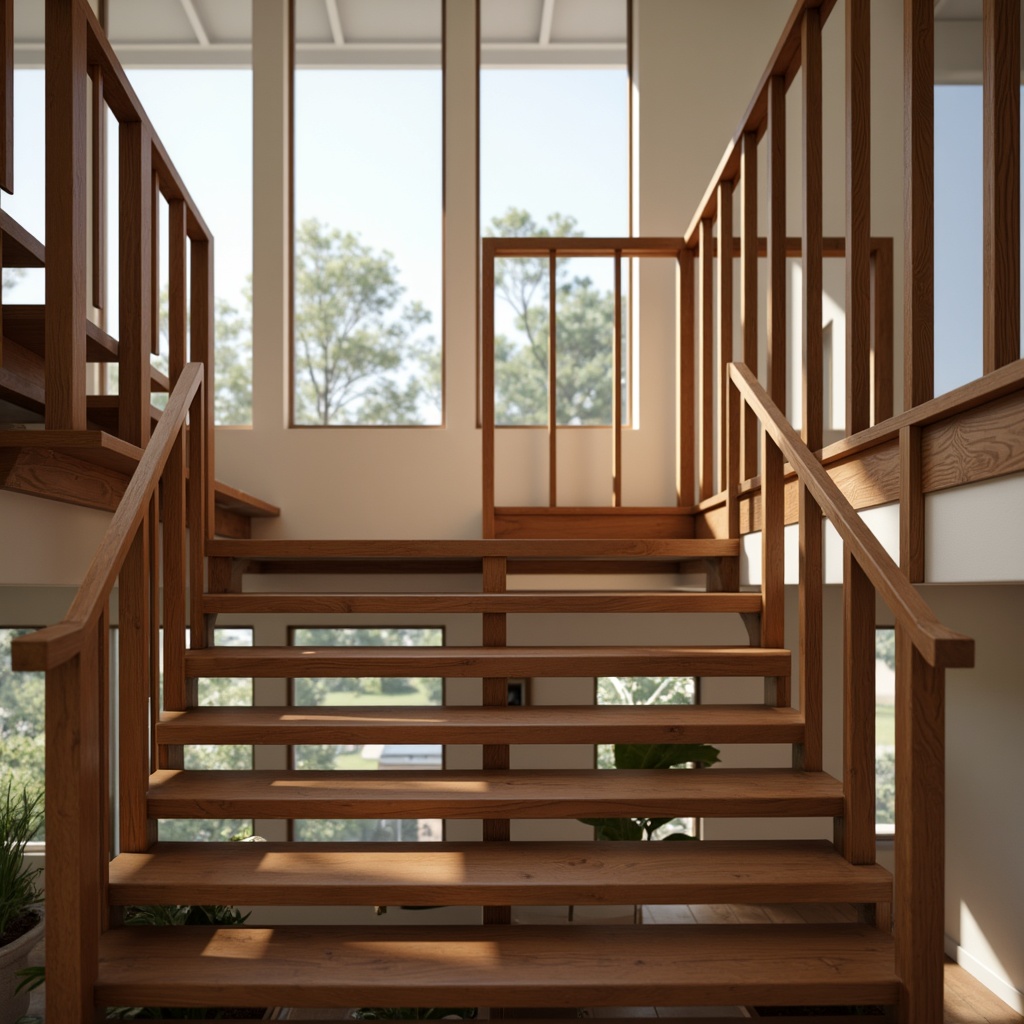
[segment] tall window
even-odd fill
[[[893,832],[895,825],[895,630],[890,627],[881,627],[876,629],[876,827],[878,833]]]
[[[628,175],[627,72],[625,66],[597,68],[549,67],[485,67],[480,76],[480,203],[482,232],[494,236],[624,236],[628,234]],[[558,425],[608,425],[612,424],[614,343],[614,264],[609,258],[558,259],[555,308],[556,416]],[[548,423],[550,278],[548,260],[507,258],[496,261],[495,382],[496,420],[501,425],[528,426]],[[622,417],[628,420],[628,331],[623,329]],[[625,37],[625,3],[621,4],[621,35]],[[625,294],[622,303],[624,325],[628,323]],[[483,7],[485,33],[489,7]]]
[[[33,631],[28,629],[0,628],[0,748],[4,752],[0,769],[0,791],[4,790],[10,779],[16,788],[23,787],[30,792],[42,791],[45,781],[45,741],[44,737],[45,699],[45,674],[41,672],[14,672],[11,667],[11,643],[17,637]],[[36,839],[43,839],[41,828]]]
[[[305,66],[300,24],[294,86],[294,273],[292,422],[297,426],[439,425],[442,421],[442,74],[440,66],[441,0],[419,0],[415,17],[418,36],[437,44],[409,51],[404,67]],[[357,0],[342,9],[351,24],[341,25],[347,45],[367,20],[366,32],[382,9],[378,0]],[[338,62],[360,59],[339,51]]]
[[[407,678],[299,678],[293,679],[293,705],[369,706],[382,707],[443,705],[443,679],[413,677]],[[443,746],[434,744],[410,745],[386,744],[298,745],[292,748],[293,768],[314,770],[441,769],[443,765]],[[292,837],[297,840],[362,841],[441,841],[443,826],[441,819],[347,819],[339,820],[294,820]],[[291,643],[302,646],[443,646],[443,631],[438,628],[380,628],[325,627],[294,629]]]

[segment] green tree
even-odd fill
[[[16,789],[23,787],[32,792],[43,790],[45,776],[45,750],[44,727],[45,713],[44,674],[40,672],[16,672],[11,667],[11,640],[32,630],[0,628],[0,763],[0,788],[12,782]],[[44,838],[41,828],[36,839]]]
[[[613,387],[614,293],[597,288],[589,277],[572,275],[570,261],[560,258],[556,263],[556,414],[559,425],[609,425],[612,421]],[[513,316],[514,333],[495,333],[496,421],[503,424],[534,425],[547,423],[550,272],[546,258],[510,258],[496,260],[494,288]],[[549,215],[543,225],[525,210],[510,207],[504,215],[492,218],[486,233],[500,237],[579,237],[575,219],[556,213]]]
[[[421,331],[432,320],[429,312],[418,300],[399,306],[404,290],[391,252],[374,250],[353,233],[340,231],[312,218],[303,222],[296,233],[294,330],[295,336],[295,421],[300,424],[417,424],[433,418],[429,413],[440,410],[440,355],[434,338]]]

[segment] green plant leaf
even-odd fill
[[[615,744],[615,764],[617,769],[664,769],[686,764],[712,765],[720,761],[719,752],[716,747],[704,744]]]

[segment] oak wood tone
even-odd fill
[[[741,317],[743,362],[756,369],[758,365],[758,238],[757,213],[758,199],[757,176],[757,132],[744,132],[741,141],[740,172],[741,198]],[[756,418],[751,410],[744,408],[743,416],[742,465],[741,477],[748,478],[756,474],[758,463],[758,435]]]
[[[487,243],[491,240],[483,239],[483,250],[481,296],[481,402],[482,474],[483,485],[482,504],[482,533],[485,538],[495,537],[494,507],[495,503],[495,476],[494,325],[494,296],[495,280],[493,246]]]
[[[928,664],[914,645],[910,631],[897,621],[896,638],[896,813],[901,832],[896,846],[895,885],[900,896],[895,905],[896,967],[902,981],[898,1020],[904,1022],[941,1019],[943,989],[944,867],[945,835],[944,795],[945,789],[944,744],[945,740],[944,671]]]
[[[206,614],[295,614],[306,613],[351,614],[456,614],[575,613],[602,612],[621,614],[633,612],[662,613],[758,613],[761,609],[761,596],[756,593],[713,593],[678,591],[585,591],[517,590],[507,591],[503,588],[497,592],[375,593],[262,593],[256,592],[207,594],[202,601]]]
[[[738,392],[732,385],[728,378],[728,367],[726,367],[727,385],[725,394],[726,410],[725,464],[723,481],[726,492],[726,528],[728,536],[738,538],[740,534],[739,505],[738,489],[741,466],[741,434],[744,412],[743,405]],[[738,559],[737,571],[728,582],[737,584],[733,589],[738,589]]]
[[[168,295],[168,363],[170,380],[175,383],[187,360],[187,307],[188,303],[187,266],[187,210],[183,201],[175,199],[168,202],[168,240],[169,262]]]
[[[685,246],[694,247],[681,237],[575,237],[554,238],[547,235],[533,238],[515,237],[486,237],[481,239],[485,262],[490,258],[511,257],[529,257],[549,259],[554,248],[562,258],[581,257],[614,257],[616,252],[621,252],[624,258],[650,257],[675,258]]]
[[[148,578],[148,532],[141,522],[134,534],[118,578],[119,640],[119,706],[118,713],[119,735],[119,833],[121,849],[134,852],[145,851],[156,838],[156,821],[148,816],[146,792],[150,769],[149,741],[150,659],[150,596]]]
[[[218,481],[214,483],[216,501],[217,505],[228,511],[232,511],[250,518],[274,518],[280,515],[280,508],[273,504],[230,485]]]
[[[617,251],[614,261],[613,393],[612,398],[612,435],[613,443],[612,466],[612,505],[619,508],[622,504],[622,323],[622,254]]]
[[[561,507],[555,509],[544,507],[499,507],[495,509],[495,536],[499,538],[557,538],[576,539],[599,538],[684,538],[692,536],[692,514],[689,508],[669,507],[660,508],[638,507]]]
[[[733,302],[733,259],[720,256],[717,261],[718,321],[718,414],[717,418],[719,442],[717,449],[719,453],[724,453],[726,440],[727,393],[729,387],[727,366],[734,358]],[[717,220],[717,230],[720,253],[730,253],[734,247],[733,220],[733,197],[734,183],[730,180],[723,180],[719,185]],[[719,488],[724,488],[726,471],[723,454],[719,456],[718,473]]]
[[[146,537],[148,563],[146,567],[146,574],[149,590],[149,617],[147,642],[149,654],[149,670],[147,674],[149,694],[149,708],[147,737],[149,749],[149,762],[151,771],[158,766],[158,753],[154,738],[161,707],[161,676],[162,672],[161,643],[161,562],[160,539],[159,492],[151,497],[147,516],[143,526]]]
[[[934,6],[931,0],[904,0],[904,313],[904,409],[910,409],[934,397]]]
[[[45,246],[4,210],[0,210],[0,233],[2,237],[3,265],[7,267],[20,268],[40,268],[45,266]]]
[[[127,484],[127,477],[119,471],[51,450],[30,447],[23,449],[0,449],[0,481],[5,490],[64,502],[70,504],[109,511],[116,509]]]
[[[794,751],[794,765],[805,770],[821,770],[823,757],[823,622],[822,601],[824,586],[823,520],[820,507],[802,483],[799,487],[799,557],[800,561],[799,606],[799,705],[805,721],[804,743]]]
[[[568,818],[623,815],[743,817],[835,816],[843,812],[842,784],[827,775],[780,769],[717,769],[672,773],[656,770],[572,770],[550,769],[494,771],[306,771],[295,773],[261,770],[239,771],[156,771],[149,780],[149,813],[156,817],[344,818],[348,817],[539,818]]]
[[[96,998],[101,1004],[166,1005],[173,1003],[275,1005],[297,998],[304,1006],[374,1005],[421,1000],[428,993],[432,1002],[511,1006],[548,1005],[733,1005],[737,1003],[893,1003],[900,986],[891,964],[892,939],[869,926],[850,924],[775,930],[767,925],[576,928],[537,926],[498,927],[458,926],[431,928],[393,926],[367,931],[366,927],[182,928],[117,929],[102,936]],[[251,965],[258,958],[261,971],[254,978]]]
[[[844,547],[843,621],[844,687],[843,739],[845,811],[841,821],[837,823],[837,846],[852,864],[869,864],[875,862],[875,636],[874,591],[847,543]]]
[[[767,174],[768,220],[767,313],[767,358],[768,392],[776,404],[785,412],[787,408],[786,307],[786,85],[783,76],[775,75],[768,82]]]
[[[682,507],[693,505],[696,467],[695,462],[694,375],[696,306],[694,282],[694,258],[691,249],[680,250],[678,258],[679,304],[679,332],[677,352],[676,436],[677,450],[677,504]]]
[[[713,293],[714,282],[712,250],[711,246],[713,223],[709,218],[701,222],[700,232],[698,308],[700,328],[700,344],[698,350],[698,408],[697,431],[699,496],[702,500],[714,493],[714,430],[713,426],[714,404],[714,348]]]
[[[13,100],[14,84],[14,0],[3,0],[0,4],[0,59],[3,63],[0,67],[0,117],[2,121],[0,128],[0,187],[9,194],[14,192],[14,104]]]
[[[650,743],[667,742],[796,743],[802,738],[802,716],[792,708],[769,708],[759,705],[677,705],[617,707],[584,705],[505,707],[450,706],[389,708],[385,707],[193,707],[187,711],[164,711],[156,730],[162,744],[252,744],[260,742],[282,745],[320,743],[418,742],[480,744],[504,742],[537,744],[611,742]]]
[[[922,473],[922,427],[908,426],[901,429],[899,446],[900,458],[900,565],[911,583],[925,582],[925,533],[926,527]]]
[[[151,199],[150,206],[151,228],[150,236],[151,246],[150,268],[151,280],[151,304],[150,353],[159,356],[160,342],[160,242],[160,183],[158,174],[154,171],[151,180]]]
[[[92,65],[89,70],[92,84],[91,157],[91,246],[92,305],[98,309],[104,309],[106,301],[107,259],[107,209],[106,204],[107,182],[107,110],[104,98],[103,71],[98,65]]]
[[[535,677],[573,677],[608,674],[677,675],[752,675],[781,676],[789,674],[790,656],[788,651],[750,647],[514,647],[482,648],[453,646],[433,648],[339,647],[246,648],[216,647],[186,653],[186,674],[202,678],[235,677],[285,678],[290,676],[401,677],[417,675],[466,678]]]
[[[156,299],[152,290],[153,241],[152,234],[152,144],[144,125],[136,120],[119,124],[119,188],[120,192],[119,311],[119,436],[144,448],[150,439],[149,357],[152,331],[152,305]]]
[[[45,405],[45,371],[43,361],[40,357],[3,337],[0,341],[3,350],[0,368],[0,399],[40,415],[44,413]]]
[[[872,368],[873,424],[883,423],[893,416],[895,371],[894,364],[894,288],[893,280],[894,268],[892,239],[879,239],[877,245],[873,245],[871,257],[871,278],[873,321],[873,357]]]
[[[549,321],[548,344],[548,476],[549,506],[557,507],[557,340],[557,260],[555,249],[550,249],[548,259]]]
[[[190,304],[190,358],[204,365],[203,406],[192,419],[198,428],[192,432],[202,434],[203,454],[202,461],[203,483],[202,494],[204,539],[211,540],[215,515],[215,469],[214,446],[214,389],[213,385],[214,363],[214,257],[212,236],[207,233],[206,238],[193,238],[190,250],[191,259]]]
[[[507,577],[506,559],[498,557],[488,557],[483,560],[482,586],[485,593],[502,595],[506,589]],[[502,648],[507,644],[507,622],[505,613],[492,612],[483,614],[482,629],[482,642],[485,647]],[[491,676],[482,679],[482,705],[501,709],[507,705],[507,677]],[[504,770],[510,768],[508,744],[491,744],[485,745],[482,753],[484,769]],[[484,821],[484,840],[509,840],[508,821],[492,821]]]
[[[871,373],[870,368],[871,319],[870,298],[870,142],[870,0],[847,0],[846,7],[846,271],[846,399],[847,433],[855,433],[870,426]]]
[[[747,401],[756,407],[762,423],[791,463],[798,468],[801,478],[845,542],[852,545],[857,559],[878,592],[900,622],[904,622],[915,646],[930,664],[942,667],[967,667],[973,663],[973,641],[942,626],[926,604],[897,568],[872,532],[865,526],[821,464],[806,451],[795,432],[746,367],[734,365],[731,371],[733,380],[745,395]]]
[[[208,634],[206,617],[202,606],[207,524],[207,468],[205,463],[207,452],[204,429],[206,402],[204,394],[206,379],[203,373],[202,385],[197,387],[190,399],[190,416],[192,427],[187,434],[187,458],[192,484],[186,488],[186,511],[189,551],[189,610],[190,648],[206,647],[211,638]],[[196,376],[204,371],[199,367],[195,367]],[[201,674],[192,672],[192,679]]]
[[[195,843],[161,843],[144,854],[122,854],[111,863],[111,898],[116,905],[226,902],[247,905],[477,905],[490,903],[541,904],[690,903],[873,902],[892,898],[891,875],[877,864],[861,869],[849,864],[828,842],[820,841],[710,841],[683,844],[647,843],[639,846],[610,842],[519,842],[509,845],[470,843],[320,843],[302,849],[288,843],[222,844],[214,851]]]
[[[778,446],[766,432],[762,440],[765,471],[762,489],[762,594],[761,643],[765,646],[774,646],[776,641],[781,644],[784,637],[784,581],[785,561],[784,538],[784,499],[783,456]],[[781,707],[784,695],[777,692],[776,699]]]
[[[47,429],[84,430],[86,423],[85,399],[86,239],[86,23],[82,4],[46,0],[46,215],[51,240],[47,253],[46,296],[46,425]]]
[[[983,0],[983,232],[984,294],[983,321],[983,361],[986,374],[1020,358],[1020,10],[1020,0]]]
[[[803,179],[802,287],[803,305],[802,325],[803,371],[801,436],[811,451],[822,448],[823,424],[822,234],[823,213],[822,142],[822,69],[820,11],[814,7],[804,11],[801,35],[801,58],[803,82],[803,157],[802,161]]]
[[[117,575],[145,515],[171,451],[175,434],[182,429],[188,404],[200,383],[201,370],[191,366],[186,368],[178,387],[172,395],[151,444],[147,447],[99,546],[84,580],[63,621],[59,624],[18,639],[14,644],[12,656],[17,669],[46,670],[74,657],[87,634],[91,631],[113,588]]]

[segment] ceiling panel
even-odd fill
[[[442,34],[442,8],[440,0],[337,0],[345,43],[440,43]]]
[[[324,0],[295,0],[295,26],[296,42],[301,43],[333,43],[333,38]]]
[[[252,35],[252,0],[192,0],[195,8],[212,44],[223,43],[251,43]]]
[[[625,43],[627,32],[626,5],[625,0],[555,0],[552,20],[551,43]]]
[[[542,0],[481,0],[481,38],[483,43],[536,43],[539,37],[541,20]]]
[[[15,40],[19,43],[35,42],[42,43],[45,37],[45,5],[35,0],[16,0],[14,7],[14,22]]]
[[[183,9],[179,0],[109,0],[109,37],[113,43],[196,43],[196,36]]]

